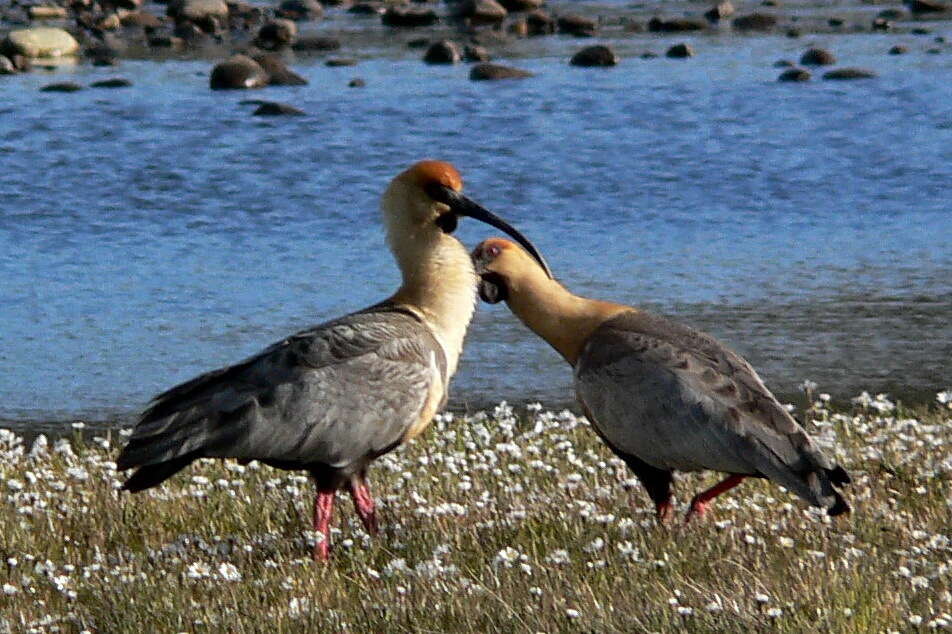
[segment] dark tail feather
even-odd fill
[[[835,503],[827,510],[827,514],[832,517],[848,513],[852,510],[848,504],[838,492],[834,492]]]
[[[826,474],[831,484],[838,487],[852,483],[850,476],[840,465],[835,465],[833,469],[826,470]],[[834,504],[828,508],[827,514],[832,517],[851,512],[850,506],[837,491],[833,490],[832,493],[834,497]]]
[[[193,454],[189,454],[164,462],[140,467],[122,486],[122,489],[135,493],[156,486],[185,468],[199,456]]]
[[[836,465],[833,469],[830,469],[826,472],[832,484],[836,486],[841,486],[851,484],[852,480],[846,471],[840,465]]]

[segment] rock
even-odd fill
[[[525,22],[528,36],[538,36],[551,34],[555,33],[557,25],[555,19],[543,10],[536,10],[529,13],[525,16]]]
[[[297,34],[297,27],[294,21],[287,19],[278,18],[264,24],[259,30],[255,39],[255,44],[259,47],[268,50],[276,50],[287,47],[292,44]]]
[[[267,75],[269,85],[295,86],[300,85],[307,85],[307,80],[295,72],[290,70],[281,58],[274,53],[255,55],[252,59],[259,64],[264,70]]]
[[[729,0],[724,0],[705,12],[704,16],[713,23],[730,16],[735,13],[735,8]]]
[[[693,57],[695,53],[694,49],[689,45],[685,43],[680,43],[671,47],[667,50],[666,55],[669,58],[684,58]]]
[[[833,54],[826,49],[816,48],[811,48],[804,52],[800,59],[800,64],[812,66],[831,65],[835,64],[837,60]]]
[[[121,88],[130,87],[133,85],[131,81],[123,78],[113,78],[109,79],[96,81],[90,84],[90,87],[95,88]]]
[[[141,11],[123,14],[120,18],[121,25],[125,27],[137,27],[153,29],[162,27],[164,22],[158,17],[150,13]]]
[[[602,67],[615,66],[619,63],[619,59],[612,49],[607,46],[601,45],[596,45],[584,48],[576,53],[570,60],[570,65],[585,67]]]
[[[888,8],[878,12],[877,17],[887,20],[903,20],[909,18],[908,12],[900,8]]]
[[[941,54],[942,53],[942,49],[934,47],[933,47],[926,50],[926,54],[935,55]]]
[[[841,68],[826,72],[823,76],[823,80],[842,80],[865,79],[874,78],[878,76],[872,71],[859,68]]]
[[[386,8],[384,4],[380,2],[359,2],[353,5],[348,9],[348,13],[359,15],[378,15],[383,14]]]
[[[45,92],[74,92],[82,90],[82,86],[74,82],[61,82],[57,83],[49,84],[41,88],[40,91]]]
[[[119,15],[115,13],[110,13],[97,23],[98,28],[104,30],[116,30],[122,27],[122,23]]]
[[[196,21],[180,20],[173,30],[173,35],[192,45],[196,46],[205,44],[209,39],[208,35],[218,33],[220,29],[219,19],[213,16],[209,16]]]
[[[323,6],[316,0],[283,0],[275,13],[280,17],[296,21],[310,21],[319,20],[323,17],[324,11]]]
[[[577,14],[570,14],[558,17],[557,22],[557,28],[558,32],[572,35],[578,37],[589,37],[594,35],[597,29],[597,21]]]
[[[228,7],[224,0],[170,0],[166,8],[166,14],[170,17],[180,19],[185,19],[197,22],[205,20],[209,18],[219,18],[226,21],[229,12]]]
[[[431,9],[411,7],[394,6],[387,9],[381,16],[382,23],[386,26],[395,27],[415,27],[430,26],[438,21],[437,14]]]
[[[649,50],[650,51],[645,51],[638,56],[642,59],[654,59],[660,56],[658,54],[654,52]]]
[[[459,47],[456,43],[449,40],[441,40],[431,45],[427,50],[422,60],[428,64],[455,64],[460,62],[462,58],[462,54]]]
[[[912,13],[935,13],[947,11],[951,8],[947,5],[937,0],[912,0],[907,2],[909,8]]]
[[[845,23],[843,19],[834,17],[829,19],[828,19],[827,23],[830,27],[834,28],[838,28],[842,27]]]
[[[481,63],[473,66],[470,75],[470,79],[475,81],[517,79],[528,78],[534,76],[530,72],[516,68],[496,64],[486,63]]]
[[[292,50],[299,51],[328,51],[339,50],[341,47],[341,41],[332,37],[309,35],[305,35],[296,39],[291,46]]]
[[[880,31],[891,29],[893,25],[892,22],[884,18],[875,18],[872,24],[872,29]]]
[[[802,34],[800,30],[796,28],[788,28],[785,33],[786,37],[791,38],[799,38]]]
[[[889,49],[888,54],[893,55],[899,55],[907,53],[909,49],[903,45],[895,45]]]
[[[269,78],[264,68],[249,56],[239,54],[233,56],[227,60],[216,65],[211,72],[210,81],[210,88],[214,90],[243,89],[261,88],[268,84]]]
[[[491,60],[491,56],[488,50],[484,47],[476,45],[468,45],[464,48],[463,59],[468,62],[487,62]]]
[[[288,104],[277,102],[262,102],[252,114],[256,116],[298,116],[305,115],[305,112],[295,107]]]
[[[165,34],[151,34],[148,38],[148,46],[155,48],[165,48],[180,49],[185,46],[185,41],[181,38]]]
[[[325,65],[329,67],[346,67],[353,66],[357,65],[357,60],[352,58],[331,58],[325,61]]]
[[[60,19],[65,19],[67,16],[67,12],[66,8],[58,6],[39,6],[35,5],[30,7],[28,13],[31,20]]]
[[[4,55],[0,55],[0,75],[10,75],[15,74],[19,72],[11,59]]]
[[[10,31],[0,45],[0,53],[8,56],[19,55],[31,58],[47,58],[74,55],[78,50],[79,45],[75,38],[63,29],[48,27],[33,27]]]
[[[483,25],[496,25],[501,24],[508,14],[507,10],[495,0],[463,0],[457,6],[454,14],[455,18],[467,20],[469,24],[476,26]]]
[[[366,81],[361,78],[354,78],[349,81],[348,86],[353,88],[362,87],[366,87]]]
[[[778,81],[783,82],[804,82],[810,80],[812,76],[808,70],[797,68],[790,68],[781,73],[778,78]]]
[[[918,28],[914,28],[909,32],[915,35],[928,35],[932,32],[928,29],[920,27],[916,27]]]
[[[509,12],[525,12],[539,9],[544,4],[544,0],[500,0],[500,4]]]
[[[661,19],[657,17],[653,17],[647,24],[648,31],[653,32],[671,33],[676,32],[686,32],[702,30],[708,27],[703,21],[685,18]]]
[[[792,67],[796,64],[789,60],[782,59],[774,62],[773,67],[778,68],[787,68]]]
[[[11,56],[8,56],[16,69],[20,72],[29,72],[32,68],[32,64],[31,59],[22,55],[16,54]]]
[[[773,15],[757,13],[747,15],[738,17],[732,21],[732,27],[737,30],[742,31],[764,31],[769,30],[775,27],[777,23],[777,18]]]

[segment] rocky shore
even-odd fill
[[[287,66],[316,57],[331,65],[352,65],[372,57],[417,56],[425,64],[473,63],[471,80],[526,79],[532,74],[507,64],[489,63],[494,59],[565,55],[568,63],[585,67],[609,67],[624,61],[615,49],[620,46],[646,60],[653,57],[688,58],[697,55],[697,42],[706,38],[745,37],[769,34],[796,39],[819,34],[887,34],[919,36],[920,47],[898,43],[883,50],[883,55],[949,53],[950,46],[944,33],[952,18],[952,4],[944,0],[909,0],[905,4],[852,2],[819,7],[807,2],[679,2],[656,6],[629,7],[620,3],[584,4],[535,0],[459,0],[439,2],[388,2],[377,0],[281,0],[268,3],[216,0],[172,0],[167,3],[147,3],[140,0],[45,0],[40,5],[11,1],[0,10],[0,75],[71,64],[118,65],[125,59],[208,59],[210,89],[251,89],[274,85],[304,85],[306,80]],[[823,79],[862,79],[876,76],[876,69],[851,67],[831,51],[805,46],[800,60],[777,59],[779,81],[809,81],[820,67]],[[78,85],[54,86],[50,90],[69,91],[83,87]],[[360,88],[364,81],[355,78],[349,85]]]

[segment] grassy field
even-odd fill
[[[116,491],[121,479],[112,462],[122,437],[65,440],[27,447],[9,432],[0,432],[0,632],[339,632],[558,632],[866,632],[950,630],[952,624],[952,411],[945,402],[909,411],[874,396],[833,412],[819,398],[805,414],[808,430],[853,473],[855,484],[846,491],[855,513],[833,521],[769,483],[751,480],[719,499],[703,521],[656,526],[646,494],[579,417],[532,408],[517,415],[504,405],[469,417],[441,415],[423,438],[377,462],[371,473],[385,529],[373,541],[361,530],[348,498],[340,498],[330,565],[310,561],[312,485],[300,474],[205,460],[159,488],[134,496]],[[693,492],[716,481],[713,474],[681,476],[675,485],[681,513]]]

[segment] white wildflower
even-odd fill
[[[222,562],[218,568],[218,573],[223,580],[230,582],[236,582],[242,580],[242,575],[235,565]]]
[[[544,562],[554,565],[563,565],[571,562],[568,551],[563,549],[558,549],[549,554],[546,558]]]
[[[493,561],[493,566],[503,566],[508,568],[511,567],[519,561],[520,557],[519,551],[511,547],[506,547],[497,553]]]
[[[600,537],[598,537],[583,548],[584,551],[588,553],[594,553],[599,551],[603,549],[604,545],[604,540]]]
[[[580,618],[581,614],[578,610],[572,609],[566,609],[565,614],[566,612],[566,616],[570,619],[576,619]]]
[[[5,595],[13,595],[18,593],[18,589],[12,585],[7,583],[3,585],[2,590]]]

